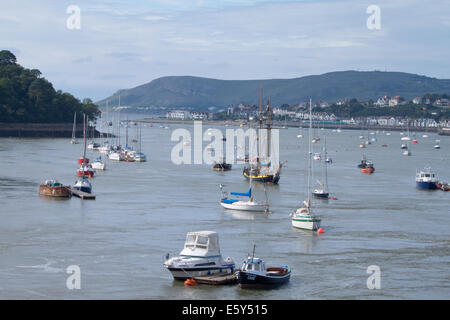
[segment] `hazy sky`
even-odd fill
[[[96,101],[110,95],[119,89],[131,88],[162,76],[175,75],[189,75],[223,79],[248,79],[291,78],[342,70],[380,70],[409,72],[440,78],[450,78],[450,0],[425,1],[421,0],[308,0],[273,1],[269,0],[129,0],[104,1],[100,0],[8,1],[0,0],[0,49],[10,49],[24,67],[40,69],[45,77],[53,83],[56,89],[70,92],[79,98],[90,97]],[[365,23],[370,15],[366,11],[370,4],[380,7],[381,29],[370,30]],[[65,11],[71,5],[77,5],[81,11],[80,29],[68,29],[66,22],[71,15]]]

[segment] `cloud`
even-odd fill
[[[37,2],[20,0],[9,3],[0,13],[0,36],[3,48],[12,48],[21,63],[30,68],[38,68],[56,87],[85,97],[90,95],[95,101],[122,88],[130,88],[166,75],[192,75],[226,79],[289,78],[346,69],[369,70],[393,70],[418,73],[441,78],[449,78],[450,62],[445,54],[450,48],[448,40],[450,1],[436,0],[432,5],[419,0],[392,1],[378,0],[381,11],[381,30],[367,30],[367,7],[374,1],[328,0],[291,1],[259,0],[192,0],[114,0],[76,0],[81,10],[81,30],[67,30],[66,25],[68,3],[55,0]]]

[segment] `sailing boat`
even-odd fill
[[[230,192],[230,195],[245,197],[249,197],[247,201],[236,199],[229,199],[228,192],[223,190],[224,185],[220,184],[220,188],[222,192],[222,197],[220,203],[224,208],[229,209],[244,211],[263,212],[268,212],[270,203],[269,205],[268,201],[264,202],[260,202],[254,201],[254,198],[252,196],[252,172],[250,175],[249,189],[247,193]],[[264,190],[266,190],[264,184]],[[267,199],[267,193],[266,195],[266,201]]]
[[[145,154],[141,152],[141,132],[141,128],[140,125],[138,129],[139,141],[138,139],[139,143],[137,148],[137,152],[134,155],[134,160],[137,162],[145,162],[146,160],[146,156]]]
[[[83,161],[79,170],[80,171],[81,169],[81,175],[79,175],[80,178],[76,181],[73,187],[73,188],[87,193],[91,193],[92,191],[92,186],[88,179],[87,178],[85,173],[85,169],[87,166],[87,162]],[[84,152],[83,159],[86,159],[86,135],[85,122],[86,124],[85,118],[85,114],[84,117],[83,121],[84,135]],[[92,177],[93,175],[93,171],[91,168],[92,172]]]
[[[324,199],[328,199],[329,197],[328,186],[327,169],[327,165],[326,158],[327,160],[326,145],[326,139],[325,137],[323,149],[324,158],[322,162],[322,179],[321,181],[317,180],[317,182],[319,185],[319,187],[315,188],[313,192],[312,193],[313,197],[318,198]]]
[[[75,137],[76,133],[76,111],[74,114],[74,118],[72,134],[71,144],[79,144],[79,143],[76,139]]]
[[[311,209],[311,198],[310,185],[312,174],[311,143],[312,115],[312,102],[310,98],[310,116],[309,139],[309,150],[308,155],[309,159],[308,164],[309,164],[308,171],[308,187],[307,191],[308,199],[303,201],[303,206],[302,206],[291,213],[291,222],[293,227],[301,229],[314,230],[314,231],[320,228],[321,219],[314,214]]]
[[[403,148],[401,148],[405,150],[401,153],[406,156],[411,156],[411,153],[409,149],[409,141],[407,141],[406,146]]]
[[[84,161],[81,162],[81,167],[78,169],[77,174],[80,177],[88,177],[90,178],[94,176],[94,171],[89,163],[89,161],[86,157],[86,124],[87,122],[85,114],[84,117],[83,127],[84,137],[84,152],[83,157]]]
[[[267,136],[266,159],[266,163],[264,164],[261,163],[260,158],[261,146],[259,142],[259,136],[257,137],[258,145],[258,155],[256,158],[256,164],[249,164],[249,166],[245,166],[243,170],[243,175],[248,179],[252,179],[252,180],[266,183],[277,184],[280,178],[281,170],[282,167],[285,162],[279,163],[276,168],[272,168],[272,163],[270,162],[271,146],[271,125],[270,96],[267,107],[267,122],[266,126],[267,132]],[[259,134],[263,133],[262,132],[263,126],[262,103],[262,89],[261,87],[260,100],[259,129]]]

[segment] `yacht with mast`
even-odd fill
[[[313,197],[323,199],[328,199],[330,194],[329,193],[328,188],[327,167],[327,163],[326,140],[326,136],[324,139],[323,151],[324,157],[322,161],[321,162],[321,181],[317,180],[317,183],[320,185],[314,189],[312,193]]]
[[[270,96],[269,98],[267,108],[267,120],[264,128],[263,122],[262,101],[262,87],[261,89],[260,95],[259,116],[259,132],[257,138],[257,146],[258,154],[256,158],[252,163],[249,161],[248,165],[244,167],[243,174],[246,179],[252,179],[253,181],[257,181],[272,184],[278,184],[280,177],[282,165],[286,162],[280,162],[279,164],[275,164],[271,163],[270,159],[271,153],[271,119]],[[265,163],[261,163],[261,156],[262,142],[259,137],[261,134],[263,129],[267,130],[266,146]]]
[[[312,168],[311,147],[312,113],[312,102],[310,98],[310,116],[309,139],[308,166],[308,172],[307,199],[303,201],[303,205],[291,213],[291,222],[293,227],[301,229],[313,230],[314,231],[320,229],[321,219],[315,215],[311,209],[311,190]]]
[[[76,112],[74,114],[74,118],[72,134],[71,144],[79,144],[78,140],[76,140]]]

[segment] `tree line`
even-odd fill
[[[54,89],[52,84],[42,76],[41,72],[37,69],[27,69],[18,64],[15,55],[6,49],[0,52],[0,122],[43,123],[65,123],[73,121],[74,113],[85,114],[91,119],[95,119],[100,113],[98,106],[90,99],[85,99],[81,101],[69,93]],[[82,122],[82,116],[76,118]]]

